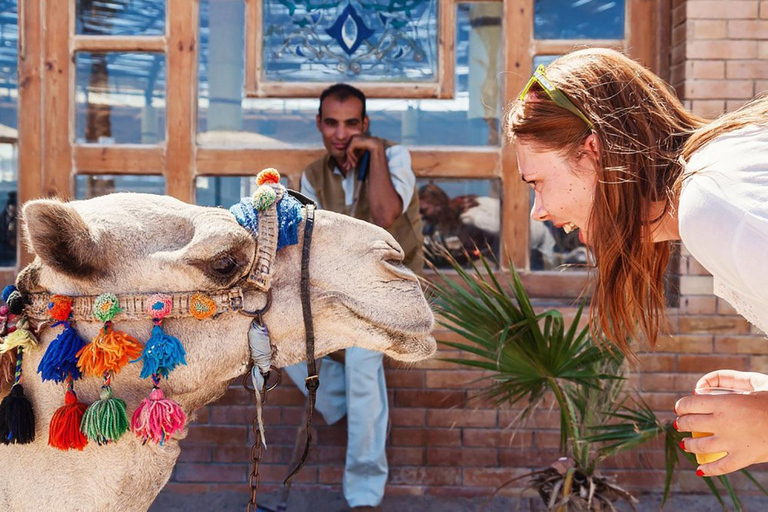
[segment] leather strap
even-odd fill
[[[305,331],[306,345],[307,371],[308,377],[304,380],[307,391],[306,442],[302,456],[297,465],[285,479],[283,484],[286,484],[302,469],[306,462],[311,444],[312,439],[311,428],[311,423],[316,401],[316,393],[319,386],[319,378],[317,373],[314,348],[315,340],[310,298],[310,281],[309,268],[311,240],[314,223],[314,212],[315,208],[313,204],[307,204],[302,253],[300,293]]]

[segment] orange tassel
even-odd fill
[[[81,451],[87,445],[88,441],[87,437],[81,432],[81,423],[87,407],[86,404],[77,401],[77,397],[74,391],[70,389],[66,392],[65,401],[65,405],[56,410],[50,422],[48,444],[53,447],[62,450],[76,449]]]
[[[100,376],[109,371],[116,373],[131,361],[139,358],[142,354],[143,346],[139,341],[122,331],[115,331],[112,322],[108,321],[93,341],[85,346],[77,353],[78,361],[77,365],[83,375],[92,376]]]

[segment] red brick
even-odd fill
[[[692,28],[692,39],[725,39],[728,32],[727,22],[724,20],[697,20],[689,22],[689,24]]]
[[[211,407],[210,423],[216,425],[250,425],[256,414],[256,406],[238,406],[215,406]],[[275,408],[264,409],[264,419],[265,423],[270,425],[279,423],[280,419],[280,410]]]
[[[532,433],[528,431],[522,431],[490,429],[464,429],[463,436],[463,445],[475,447],[492,447],[507,448],[513,446],[531,446]]]
[[[191,463],[180,463],[176,464],[174,472],[174,480],[181,482],[246,482],[248,472],[246,464],[213,464]]]
[[[693,41],[688,43],[685,48],[686,59],[718,59],[722,60],[738,58],[739,59],[753,59],[757,57],[757,52],[758,48],[757,41],[741,41],[719,40],[707,40],[703,41]]]
[[[390,421],[393,426],[416,427],[425,425],[426,409],[414,409],[392,408],[390,411]]]
[[[390,467],[401,466],[420,466],[425,464],[425,449],[420,447],[403,447],[391,446],[387,448],[387,457]]]
[[[717,298],[717,313],[721,315],[738,315],[738,313],[733,307],[730,303],[721,298]]]
[[[645,393],[645,392],[641,395],[643,400],[647,403],[650,408],[658,414],[660,410],[663,414],[672,414],[674,406],[677,400],[686,394],[691,394],[689,393],[673,393],[659,392]]]
[[[693,390],[696,382],[700,376],[699,374],[668,374],[658,373],[656,374],[646,374],[642,375],[642,389],[645,391],[661,391],[684,392],[688,392]]]
[[[184,442],[178,460],[180,462],[207,462],[211,461],[211,444],[193,444]]]
[[[712,353],[713,349],[713,336],[709,335],[675,335],[671,336],[660,337],[656,348],[657,352],[701,353]]]
[[[208,405],[203,407],[192,413],[190,420],[190,424],[208,424],[210,415],[209,412],[212,405]]]
[[[427,464],[431,466],[449,466],[460,467],[477,466],[481,467],[496,466],[498,462],[497,450],[492,448],[451,448],[431,447],[427,449]]]
[[[418,497],[424,496],[430,487],[423,486],[401,485],[387,485],[385,491],[385,496],[395,496]],[[442,489],[442,487],[432,489]]]
[[[491,373],[474,370],[455,370],[451,371],[443,370],[426,371],[426,388],[453,389],[453,388],[466,389],[484,389],[489,385],[490,381],[483,378]]]
[[[690,296],[690,297],[681,297],[681,312],[690,315],[714,314],[716,311],[716,297],[712,296]]]
[[[390,370],[386,372],[386,381],[388,388],[392,389],[401,388],[422,388],[424,385],[424,372],[420,370]]]
[[[238,427],[232,426],[208,426],[190,425],[187,440],[191,443],[231,444],[244,445],[247,441],[247,427],[243,426]]]
[[[639,448],[619,453],[611,457],[607,458],[601,463],[601,467],[613,469],[628,469],[649,468],[663,468],[665,461],[665,453],[660,450],[647,450],[644,445]]]
[[[676,365],[676,356],[667,354],[638,354],[639,364],[643,372],[653,373],[658,372],[671,372],[675,371]]]
[[[391,446],[457,446],[461,444],[461,429],[446,429],[434,428],[430,429],[414,428],[391,428]]]
[[[489,468],[485,469],[473,468],[467,468],[463,470],[463,483],[465,486],[488,487],[496,489],[502,486],[511,480],[518,478],[530,472],[526,469],[500,468]],[[515,483],[512,487],[517,488],[523,487],[527,480],[523,478]]]
[[[728,37],[731,39],[768,39],[768,21],[755,19],[753,20],[728,20]]]
[[[240,386],[230,386],[226,392],[214,405],[248,405],[253,403],[253,396]]]
[[[760,2],[760,6],[759,10],[760,14],[760,18],[767,19],[768,19],[768,0],[764,0]]]
[[[611,473],[616,479],[616,483],[625,489],[630,490],[646,491],[649,489],[663,489],[665,478],[665,472],[661,469],[653,471],[649,470],[639,471],[611,471]]]
[[[281,464],[261,464],[259,468],[260,481],[267,483],[282,483],[289,473],[294,468]],[[292,482],[297,483],[303,482],[308,483],[314,483],[318,482],[318,468],[315,466],[304,466],[292,480]]]
[[[559,450],[545,449],[526,450],[522,449],[504,449],[499,451],[499,466],[505,467],[526,468],[541,468],[549,466],[560,458],[562,454]]]
[[[737,334],[749,332],[749,324],[743,317],[703,316],[684,316],[680,318],[680,332],[685,333],[694,333],[698,332],[711,333],[722,333]]]
[[[318,468],[318,482],[326,484],[341,484],[343,479],[344,466],[322,466]]]
[[[560,432],[553,430],[548,431],[546,430],[538,430],[534,432],[534,438],[536,449],[545,449],[560,448]]]
[[[768,63],[764,60],[751,60],[747,61],[739,60],[735,60],[727,62],[727,79],[768,79]],[[768,21],[763,22],[768,26]]]
[[[251,455],[251,446],[245,446],[224,445],[213,447],[213,462],[228,463],[250,464],[252,462]],[[263,450],[262,458],[262,462],[269,463],[284,463],[285,453],[286,449],[279,446],[270,445],[268,448]]]
[[[736,356],[714,355],[680,355],[678,358],[678,372],[694,372],[700,374],[704,374],[718,369],[727,368],[747,368],[748,358],[744,356],[740,357]]]
[[[342,425],[338,424],[332,427],[323,427],[317,429],[317,433],[316,437],[318,444],[322,444],[340,446],[346,446],[348,437],[346,428]]]
[[[291,405],[296,406],[305,404],[305,398],[302,392],[292,384],[290,384],[291,388],[286,385],[282,385],[268,393],[268,398],[270,405]],[[245,403],[251,403],[252,401]]]
[[[749,354],[768,354],[768,345],[763,337],[741,336],[719,336],[715,338],[715,348],[718,353]]]
[[[731,79],[727,80],[686,80],[684,87],[684,94],[687,99],[734,98],[742,98],[747,99],[753,97],[754,83],[748,80],[738,80]],[[692,289],[696,291],[689,291],[687,287],[680,292],[684,293],[703,294],[712,292],[711,279],[706,279],[706,276],[697,276],[706,280],[706,286],[704,281],[696,283]],[[681,281],[685,278],[692,278],[695,276],[682,276]]]
[[[448,408],[464,405],[466,394],[462,391],[424,390],[397,390],[395,394],[395,407],[416,407],[439,408]]]
[[[433,486],[456,485],[461,484],[461,468],[431,467],[398,467],[390,469],[389,481],[393,484],[424,485]]]
[[[497,410],[483,410],[456,409],[452,410],[427,410],[427,425],[441,427],[491,427],[496,425]]]
[[[686,2],[686,14],[689,19],[719,19],[756,18],[758,14],[758,2],[746,0],[710,0],[706,1],[690,1]]]

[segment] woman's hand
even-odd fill
[[[704,437],[683,439],[681,446],[685,451],[697,454],[709,454],[727,451],[727,456],[714,462],[700,465],[696,473],[700,476],[718,476],[742,469],[755,463],[768,462],[768,375],[752,372],[742,372],[731,370],[719,370],[705,375],[697,382],[696,389],[703,392],[705,388],[727,388],[747,392],[751,394],[720,394],[716,395],[696,394],[680,399],[674,409],[678,417],[675,424],[677,430],[683,432],[707,432],[715,435]]]

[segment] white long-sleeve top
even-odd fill
[[[680,235],[688,250],[714,276],[714,293],[727,301],[743,316],[762,331],[768,334],[768,126],[749,126],[720,136],[696,152],[688,161],[687,170],[696,172],[683,183],[678,210]]]

